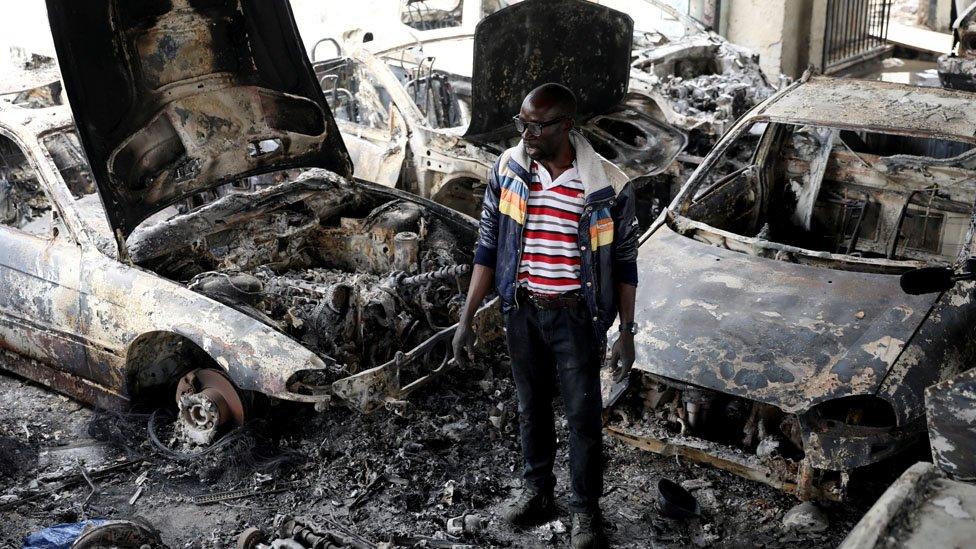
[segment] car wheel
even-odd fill
[[[203,445],[212,443],[225,425],[243,425],[245,418],[245,407],[240,394],[226,374],[216,369],[195,369],[184,375],[179,381],[176,391],[176,401],[179,408],[178,421],[186,436],[195,443]]]

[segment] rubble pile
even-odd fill
[[[419,394],[400,415],[382,411],[367,415],[339,407],[320,414],[306,408],[278,405],[265,421],[249,423],[246,434],[224,448],[192,460],[175,460],[155,450],[145,437],[145,417],[102,416],[101,424],[125,435],[107,444],[88,435],[92,414],[68,399],[0,375],[0,392],[11,411],[0,420],[0,435],[16,441],[22,451],[36,452],[40,459],[0,479],[0,504],[7,519],[0,526],[0,545],[20,546],[23,536],[56,523],[103,517],[117,519],[138,515],[153,523],[169,547],[232,547],[245,529],[256,527],[272,535],[277,515],[301,516],[309,526],[376,547],[463,547],[563,545],[568,541],[568,476],[565,444],[561,444],[557,458],[559,518],[548,524],[516,532],[499,519],[501,503],[517,489],[520,464],[513,386],[506,361],[486,356],[478,368],[449,374],[443,381],[452,391],[430,390]],[[823,533],[788,530],[781,522],[796,500],[775,490],[724,473],[635,450],[607,439],[607,470],[604,505],[614,547],[705,546],[722,542],[773,547],[835,546],[861,514],[856,506],[831,506],[824,509],[832,527]],[[656,488],[662,476],[681,483],[701,504],[700,516],[683,521],[664,518],[658,508]],[[97,491],[80,478],[77,458],[82,458]],[[52,492],[66,475],[75,475],[80,481]],[[560,441],[566,439],[565,425],[559,422]],[[38,499],[20,503],[35,493]]]
[[[663,94],[669,98],[670,107],[677,116],[673,123],[687,130],[708,136],[699,143],[692,138],[689,152],[703,156],[720,136],[726,132],[736,120],[751,108],[770,97],[776,90],[766,80],[759,68],[756,60],[728,44],[722,44],[714,47],[706,67],[683,73],[669,73],[662,78],[657,76]]]
[[[718,135],[724,133],[736,119],[743,115],[746,111],[770,96],[773,91],[755,81],[755,74],[744,71],[728,71],[717,74],[704,74],[685,79],[679,76],[670,75],[663,83],[664,90],[672,99],[675,112],[688,117],[697,118],[695,125],[710,124]]]

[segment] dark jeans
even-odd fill
[[[519,308],[506,314],[505,321],[509,351],[519,404],[521,439],[525,467],[523,475],[528,488],[535,491],[551,491],[555,485],[553,470],[556,448],[553,408],[557,377],[569,427],[569,459],[573,496],[570,507],[573,512],[596,510],[603,487],[602,433],[600,381],[599,374],[603,352],[597,339],[585,304],[581,301],[576,307],[560,309],[540,309],[528,302],[520,303]]]

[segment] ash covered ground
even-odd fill
[[[561,426],[557,497],[560,503],[559,522],[515,531],[500,520],[501,503],[517,489],[520,465],[513,386],[506,361],[499,359],[480,369],[452,373],[413,399],[405,418],[384,410],[368,416],[337,407],[325,413],[288,406],[275,407],[268,418],[236,434],[230,443],[203,457],[183,462],[162,454],[147,441],[146,416],[98,413],[41,387],[6,374],[0,374],[0,396],[7,407],[0,424],[0,547],[20,546],[24,535],[52,524],[96,517],[119,518],[140,515],[156,525],[169,547],[231,547],[245,527],[258,526],[270,531],[276,513],[305,516],[325,528],[372,543],[392,542],[392,546],[445,547],[444,540],[477,547],[561,547],[569,544],[565,425]],[[608,438],[604,509],[609,539],[613,547],[760,546],[836,547],[886,484],[860,494],[853,502],[824,506],[830,527],[818,534],[785,529],[781,519],[797,500],[770,488],[709,468],[636,450]],[[702,517],[681,522],[661,518],[656,509],[656,483],[661,476],[680,482],[689,480],[702,507]],[[233,489],[282,490],[206,505],[196,505],[193,497]],[[477,516],[482,524],[475,532],[447,535],[447,521],[465,514]],[[114,465],[121,469],[91,480],[96,489],[78,477],[81,466],[91,474]],[[9,508],[31,494],[37,499]],[[68,488],[51,490],[75,478]]]

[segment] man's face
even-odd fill
[[[567,118],[555,124],[551,124],[542,128],[539,136],[534,136],[528,127],[521,135],[523,140],[526,152],[532,160],[541,161],[549,160],[555,157],[563,143],[567,141],[569,132],[572,127],[572,120]],[[527,98],[522,105],[519,116],[525,123],[546,123],[558,119],[562,116],[558,109],[550,105],[541,105]]]

